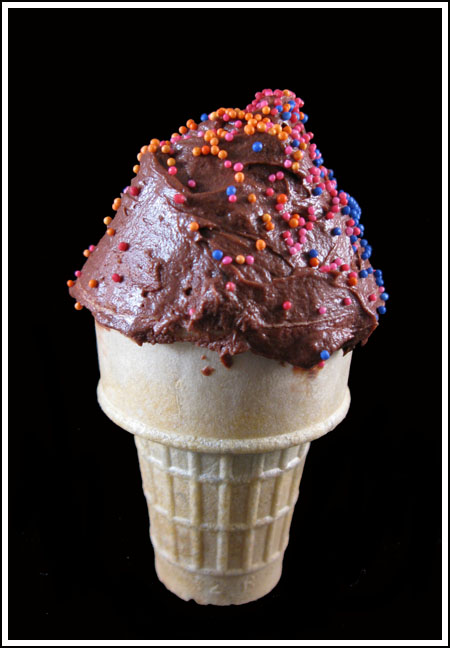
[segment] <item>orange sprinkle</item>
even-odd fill
[[[348,285],[351,286],[355,286],[357,283],[358,282],[357,277],[350,277],[348,280]]]
[[[295,218],[291,218],[289,221],[289,225],[291,228],[295,228],[298,227],[299,223],[299,221]]]
[[[283,107],[283,111],[285,112],[289,112],[291,111],[291,107],[290,104],[284,104]]]
[[[262,218],[263,222],[267,223],[268,221],[269,223],[272,219],[270,214],[266,213],[262,215]]]
[[[280,124],[276,124],[275,123],[274,128],[278,134],[279,133],[282,131],[282,128]]]
[[[245,175],[241,172],[239,172],[235,174],[234,178],[236,182],[243,182],[245,178]]]
[[[69,280],[66,282],[68,287],[73,287],[71,286],[75,285],[75,281],[71,280]]]
[[[292,171],[295,172],[299,171],[300,165],[298,162],[294,162],[291,167]]]
[[[156,153],[157,149],[158,151],[158,146],[153,144],[150,144],[148,148],[148,152],[152,153]]]
[[[135,165],[132,170],[133,170],[133,172],[137,174],[140,168],[140,165]]]
[[[300,120],[303,120],[305,115],[304,114],[303,112],[300,112],[299,115]]]
[[[94,279],[90,279],[88,283],[89,287],[93,288],[98,286],[98,281]]]
[[[309,265],[312,267],[316,267],[320,264],[319,260],[315,257],[309,259]]]
[[[271,222],[267,222],[265,226],[265,229],[268,231],[272,231],[275,227],[273,223]]]
[[[235,259],[238,264],[242,264],[245,263],[245,257],[242,255],[237,255]]]
[[[236,111],[232,109],[228,109],[227,112],[227,113],[231,119],[236,119],[237,115]]]
[[[300,143],[299,148],[302,150],[306,150],[307,148],[307,144],[305,142],[301,142],[303,143]]]
[[[189,228],[191,232],[198,231],[199,229],[199,225],[198,223],[194,221],[189,224]]]
[[[218,117],[222,117],[226,112],[225,108],[222,107],[217,110],[217,115]]]
[[[103,219],[103,223],[106,225],[109,225],[111,223],[112,219],[110,216],[108,216]]]
[[[202,151],[200,147],[194,147],[192,150],[192,155],[196,157],[201,155]]]
[[[248,125],[252,126],[256,126],[258,122],[259,121],[254,118],[248,120]]]
[[[236,109],[237,115],[237,117],[241,120],[245,118],[245,111]]]
[[[262,108],[262,112],[265,116],[266,115],[270,114],[271,108],[269,106],[265,106]]]
[[[170,168],[170,166],[174,166],[176,164],[176,160],[174,158],[170,158],[167,160],[167,164]]]
[[[137,158],[138,161],[141,161],[142,155],[142,153],[138,153]]]
[[[143,154],[147,153],[148,147],[146,145],[141,147],[140,152]]]
[[[111,228],[108,228],[106,231],[106,233],[110,236],[114,236],[115,234],[115,229]]]
[[[265,123],[261,121],[257,124],[257,131],[260,132],[265,132],[266,130],[266,123]]]
[[[203,155],[208,155],[210,152],[210,147],[206,145],[204,145],[203,147],[202,145],[201,151]]]
[[[76,310],[80,310],[84,307],[78,302],[75,302],[74,307]]]
[[[179,130],[179,133],[184,134],[186,134],[188,130],[186,126],[180,126],[178,130]]]
[[[302,159],[303,159],[304,155],[301,151],[295,151],[293,154],[293,158],[298,161]]]
[[[260,239],[256,241],[256,248],[260,251],[264,250],[266,248],[266,244],[264,240]]]
[[[222,149],[222,150],[219,151],[218,155],[219,159],[226,159],[228,155],[227,151],[226,151]]]
[[[213,121],[217,119],[217,115],[218,116],[216,111],[212,112],[208,117],[211,121]]]
[[[171,150],[170,145],[166,144],[161,147],[161,148],[162,153],[169,154]]]
[[[250,193],[248,196],[248,202],[252,203],[256,202],[257,199],[255,194],[254,193]]]
[[[288,137],[288,133],[284,132],[282,132],[278,134],[278,139],[281,141],[285,141]]]
[[[90,252],[89,249],[85,249],[83,252],[83,254],[85,257],[89,257],[90,256]]]
[[[218,155],[219,151],[220,151],[219,147],[215,145],[214,145],[212,146],[211,147],[211,154],[214,155]]]
[[[150,141],[150,145],[151,145],[154,146],[152,145],[159,146],[160,144],[160,140],[158,139],[153,139]]]
[[[119,197],[114,200],[112,207],[113,210],[117,211],[119,208],[121,204],[121,198]]]
[[[272,135],[272,136],[277,134],[277,133],[274,127],[271,127],[268,131],[267,130],[268,134]]]
[[[284,126],[282,130],[284,131],[282,132],[285,132],[289,134],[291,134],[292,130],[292,129],[289,125],[285,125],[287,126]]]
[[[251,113],[245,113],[245,120],[247,121],[251,119],[253,119],[253,114]]]
[[[282,194],[278,194],[277,198],[277,202],[283,204],[287,202],[288,198],[285,194],[281,193]]]
[[[227,132],[223,128],[219,128],[217,131],[216,135],[220,138],[224,138]]]
[[[186,126],[190,129],[193,130],[197,130],[197,126],[196,122],[192,119],[190,119],[186,122]]]
[[[171,139],[175,138],[176,139],[179,137],[178,133],[175,132],[171,134]]]
[[[255,128],[252,126],[247,124],[244,128],[245,133],[248,135],[253,135],[255,132]]]
[[[291,94],[291,93],[288,89],[284,89],[286,90],[283,90],[283,95],[286,96],[290,96]]]
[[[259,121],[261,121],[262,117],[262,115],[258,113],[254,115],[254,119],[258,122]]]
[[[219,139],[216,137],[212,137],[214,138],[211,138],[210,142],[209,142],[211,146],[217,146],[219,143]]]

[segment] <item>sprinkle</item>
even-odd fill
[[[226,168],[230,168],[232,165],[231,161],[227,160],[224,163],[224,167]]]
[[[174,202],[177,204],[183,204],[186,200],[185,196],[182,194],[177,193],[177,194],[174,195]]]
[[[243,164],[241,163],[236,163],[235,165],[234,163],[233,169],[234,171],[239,172],[243,170]]]
[[[348,285],[351,286],[355,286],[357,284],[358,280],[356,277],[350,277],[348,280]]]
[[[83,254],[85,257],[89,257],[90,255],[90,251],[87,249],[86,248],[83,252]]]
[[[252,146],[252,150],[255,152],[259,152],[263,149],[263,145],[261,142],[257,141],[255,142],[254,142]]]
[[[322,306],[318,308],[318,312],[321,314],[325,314],[327,312],[327,308],[323,306]]]
[[[140,192],[140,188],[136,186],[131,186],[129,189],[129,194],[133,196],[138,196]]]
[[[268,176],[268,180],[271,182],[275,182],[276,178],[275,174],[272,174]]]
[[[89,287],[93,288],[98,286],[98,281],[94,279],[90,279],[88,283]]]
[[[285,311],[286,311],[292,308],[292,303],[289,301],[285,301],[282,306]]]
[[[384,314],[386,313],[386,309],[385,306],[380,306],[377,308],[377,312],[380,314]]]
[[[323,192],[323,190],[319,187],[317,187],[312,190],[312,194],[315,196],[320,196]]]
[[[113,281],[116,282],[120,283],[122,281],[123,277],[116,273],[114,273],[111,278],[112,278]]]
[[[340,268],[340,271],[344,272],[349,270],[350,268],[351,267],[347,264],[341,264],[339,270]]]
[[[375,294],[371,294],[371,296],[370,294],[368,298],[370,302],[371,300],[372,302],[377,300],[377,296]]]
[[[265,249],[266,247],[266,243],[264,240],[260,239],[259,238],[256,242],[255,247],[256,245],[257,250],[261,251]]]
[[[222,251],[217,249],[212,252],[212,257],[216,260],[220,261],[224,255]]]
[[[71,280],[69,280],[66,282],[68,287],[71,287],[76,284],[75,283],[74,281],[70,279]]]
[[[78,279],[82,274],[82,272],[78,270],[74,272],[74,274]]]
[[[237,198],[236,195],[231,195],[228,197],[228,201],[233,203],[236,202]]]
[[[227,265],[231,263],[232,263],[233,260],[232,257],[228,256],[224,256],[222,260],[222,264]]]
[[[169,175],[175,175],[177,172],[177,168],[175,166],[171,166],[168,170]]]
[[[74,307],[76,310],[80,310],[84,307],[78,302],[75,302]]]
[[[267,196],[270,197],[274,195],[274,189],[272,188],[267,188],[266,193]]]
[[[236,288],[236,284],[230,281],[231,282],[227,282],[225,288],[229,291],[234,292]]]
[[[284,173],[280,171],[276,173],[276,179],[280,180],[284,179]]]
[[[342,232],[340,228],[337,227],[332,229],[331,233],[333,236],[337,236],[342,234]]]
[[[115,211],[117,211],[119,208],[121,204],[121,198],[116,198],[113,203],[112,208]]]
[[[318,255],[318,254],[317,250],[313,249],[312,248],[309,252],[309,256],[312,258],[317,257]]]
[[[248,196],[248,202],[252,203],[256,202],[257,199],[255,194],[254,193],[250,193]]]
[[[245,263],[245,257],[242,255],[237,255],[235,259],[238,264],[242,264]]]
[[[249,255],[245,257],[245,260],[248,265],[252,265],[254,262],[254,257],[250,255]]]
[[[330,353],[326,350],[322,350],[320,354],[320,356],[322,360],[328,360],[330,357]]]
[[[195,308],[190,308],[188,312],[190,317],[192,317],[195,313],[195,311],[196,313]]]
[[[194,221],[190,223],[189,226],[190,231],[194,232],[199,230],[199,224],[196,222]]]
[[[226,192],[226,193],[228,196],[236,194],[236,187],[232,185],[231,185],[227,187]]]
[[[192,150],[192,152],[193,156],[197,157],[201,155],[202,152],[200,147],[194,147]]]
[[[325,362],[326,361],[322,360],[321,361],[320,360],[318,364],[317,362],[317,367],[322,368],[325,366]]]
[[[108,216],[103,219],[103,223],[106,225],[108,225],[112,222],[112,218],[109,216]]]
[[[240,172],[235,174],[234,178],[236,182],[243,182],[245,178],[245,175],[242,173]]]
[[[265,226],[265,229],[268,231],[272,231],[275,227],[275,225],[271,222],[267,222]]]
[[[347,297],[343,300],[344,305],[350,305],[352,302],[351,298]]]
[[[189,179],[187,184],[188,184],[189,187],[192,188],[196,187],[196,181],[192,179]]]
[[[389,294],[385,292],[384,291],[381,295],[380,293],[380,299],[384,300],[382,301],[387,301],[389,298]]]
[[[127,251],[129,248],[129,244],[125,242],[120,242],[118,245],[118,249],[121,251]]]
[[[170,167],[175,165],[176,164],[176,160],[175,159],[171,157],[172,158],[168,158],[167,163],[168,166]]]
[[[107,235],[112,236],[116,235],[115,234],[115,229],[113,228],[108,228],[106,231]]]
[[[319,265],[319,260],[316,258],[314,257],[309,259],[309,266],[314,267],[320,266]]]

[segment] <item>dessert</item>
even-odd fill
[[[202,115],[199,124],[191,119],[167,140],[152,139],[139,153],[133,181],[113,203],[114,217],[105,217],[106,233],[98,244],[83,251],[88,261],[68,285],[78,311],[87,306],[95,318],[101,377],[97,396],[107,416],[135,435],[148,509],[158,577],[181,598],[222,605],[247,602],[265,595],[278,581],[302,471],[310,441],[334,428],[346,414],[350,402],[347,384],[351,353],[358,343],[364,344],[377,325],[388,298],[381,271],[370,265],[372,250],[365,237],[358,202],[339,188],[306,126],[302,100],[289,90],[260,91],[246,109],[224,108]]]

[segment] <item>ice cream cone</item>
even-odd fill
[[[137,344],[119,332],[96,324],[97,340],[101,378],[98,389],[99,402],[103,410],[115,423],[135,435],[144,489],[149,509],[151,538],[154,548],[157,575],[166,587],[183,599],[205,604],[225,605],[246,603],[266,595],[278,582],[303,468],[310,441],[332,430],[346,415],[350,400],[347,384],[351,355],[336,351],[322,369],[306,370],[248,353],[237,355],[230,370],[221,363],[218,355],[187,342],[161,345]]]

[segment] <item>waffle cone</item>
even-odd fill
[[[98,389],[99,403],[106,414],[117,424],[134,434],[150,520],[150,532],[158,577],[173,592],[183,599],[205,604],[225,605],[246,603],[266,595],[278,582],[303,468],[311,440],[331,430],[344,418],[349,406],[348,376],[351,354],[335,353],[321,370],[305,371],[248,353],[236,357],[231,369],[225,368],[216,354],[186,342],[169,345],[138,345],[119,333],[96,324],[101,377]],[[207,376],[200,371],[207,365],[213,371]]]

